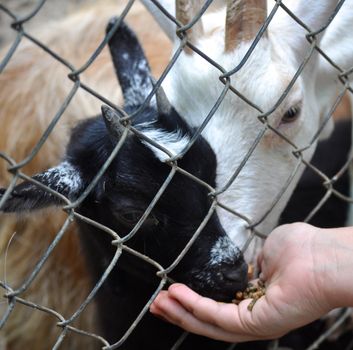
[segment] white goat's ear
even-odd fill
[[[151,0],[141,0],[141,1],[154,18],[161,28],[170,39],[171,41],[175,42],[176,32],[176,27],[175,23],[168,18]],[[169,0],[159,0],[160,5],[162,5],[164,9],[168,12],[175,18],[175,1]]]
[[[304,29],[301,25],[290,16],[281,7],[277,12],[270,24],[269,27],[274,40],[278,37],[280,41],[286,41],[296,54],[299,61],[301,61],[308,50],[309,46],[308,40],[306,38],[308,31]],[[338,0],[322,0],[318,1],[296,0],[284,0],[283,3],[292,13],[312,31],[316,31],[322,28],[326,24],[328,23],[330,17],[333,13],[336,6],[337,6]]]
[[[320,142],[322,140],[324,140],[330,137],[333,131],[334,127],[334,122],[332,116],[328,121],[320,134],[319,138]],[[321,119],[323,119],[322,117]],[[323,120],[322,121],[323,123]]]
[[[24,181],[14,188],[0,210],[4,212],[20,212],[33,210],[63,204],[63,201],[57,196],[42,188],[30,181]],[[72,199],[78,196],[82,189],[82,180],[78,170],[73,167],[69,162],[63,162],[57,166],[49,169],[46,171],[33,176],[33,179],[70,199]],[[0,189],[0,201],[6,190],[7,189]]]

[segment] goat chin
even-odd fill
[[[74,85],[67,77],[69,71],[45,52],[30,42],[24,39],[0,77],[1,90],[0,95],[0,118],[2,122],[0,142],[0,149],[17,161],[24,159],[33,148]],[[78,307],[89,293],[91,283],[79,245],[75,224],[73,222],[43,268],[26,293],[27,300],[50,307],[68,318]],[[0,256],[7,257],[0,260],[0,271],[7,271],[5,278],[8,284],[13,287],[19,286],[33,270],[35,264],[53,239],[67,216],[60,211],[47,210],[34,217],[24,217],[19,222],[18,217],[1,215],[0,236]],[[78,68],[83,64],[97,47],[104,36],[106,24],[113,15],[121,13],[123,6],[105,1],[75,13],[63,20],[47,23],[30,33]],[[55,327],[57,319],[28,307],[17,304],[2,333],[1,348],[10,349],[18,349],[27,348],[30,343],[32,349],[47,349],[53,346],[61,330]],[[57,164],[63,155],[71,127],[80,119],[98,114],[102,102],[80,89],[70,103],[63,116],[38,154],[22,171],[29,175]],[[143,7],[136,2],[130,11],[126,21],[133,26],[144,45],[153,73],[157,75],[164,69],[170,55],[169,42]],[[81,75],[82,80],[93,89],[112,101],[121,101],[121,92],[115,77],[108,50],[104,49],[91,67]],[[93,339],[72,333],[64,340],[64,347],[72,349],[97,349],[97,344]],[[77,328],[99,333],[98,326],[95,322],[95,306],[91,303],[80,318],[74,323]],[[0,163],[0,178],[1,186],[7,184],[13,176],[7,171],[8,163],[2,159]],[[4,57],[9,48],[3,48],[0,57]],[[1,316],[7,305],[2,303],[0,307]]]

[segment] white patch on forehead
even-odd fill
[[[179,130],[173,132],[169,132],[162,129],[158,129],[151,127],[151,123],[145,123],[138,126],[143,128],[142,129],[143,134],[157,143],[161,146],[165,148],[174,156],[179,154],[187,145],[190,140],[189,136],[184,134]],[[163,162],[170,158],[166,153],[144,140],[142,141],[145,145],[152,150],[156,157]]]
[[[69,162],[65,161],[56,167],[50,169],[43,174],[43,178],[47,178],[51,188],[61,193],[68,191],[71,194],[78,192],[82,186],[82,180],[78,171],[78,170],[73,166]]]
[[[240,252],[229,237],[227,236],[223,236],[225,237],[220,237],[214,245],[211,250],[210,262],[208,263],[211,265],[218,265],[224,262],[231,261],[229,262],[234,262],[235,259],[240,256]]]

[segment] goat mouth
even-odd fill
[[[222,302],[229,302],[233,300],[237,292],[245,290],[248,284],[248,269],[246,264],[243,269],[237,270],[237,276],[233,279],[228,278],[225,273],[220,270],[218,271],[210,271],[204,270],[197,273],[192,273],[182,282],[188,285],[192,289],[203,296]]]
[[[248,281],[246,278],[244,281],[236,283],[228,281],[222,283],[218,286],[213,286],[213,287],[202,285],[196,285],[193,283],[189,283],[188,286],[196,292],[205,297],[207,297],[220,302],[230,302],[234,299],[237,292],[245,290],[248,283]]]

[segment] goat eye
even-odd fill
[[[142,215],[142,213],[138,212],[126,212],[128,213],[121,214],[120,217],[122,220],[129,224],[132,224],[137,223]]]
[[[283,116],[281,121],[284,123],[289,123],[293,122],[299,117],[300,113],[301,110],[299,106],[294,106],[290,108],[289,108]]]
[[[131,212],[119,213],[117,214],[119,220],[122,223],[129,226],[135,226],[142,216],[144,212],[142,211],[129,211]],[[158,225],[158,220],[151,214],[144,220],[143,225]]]

